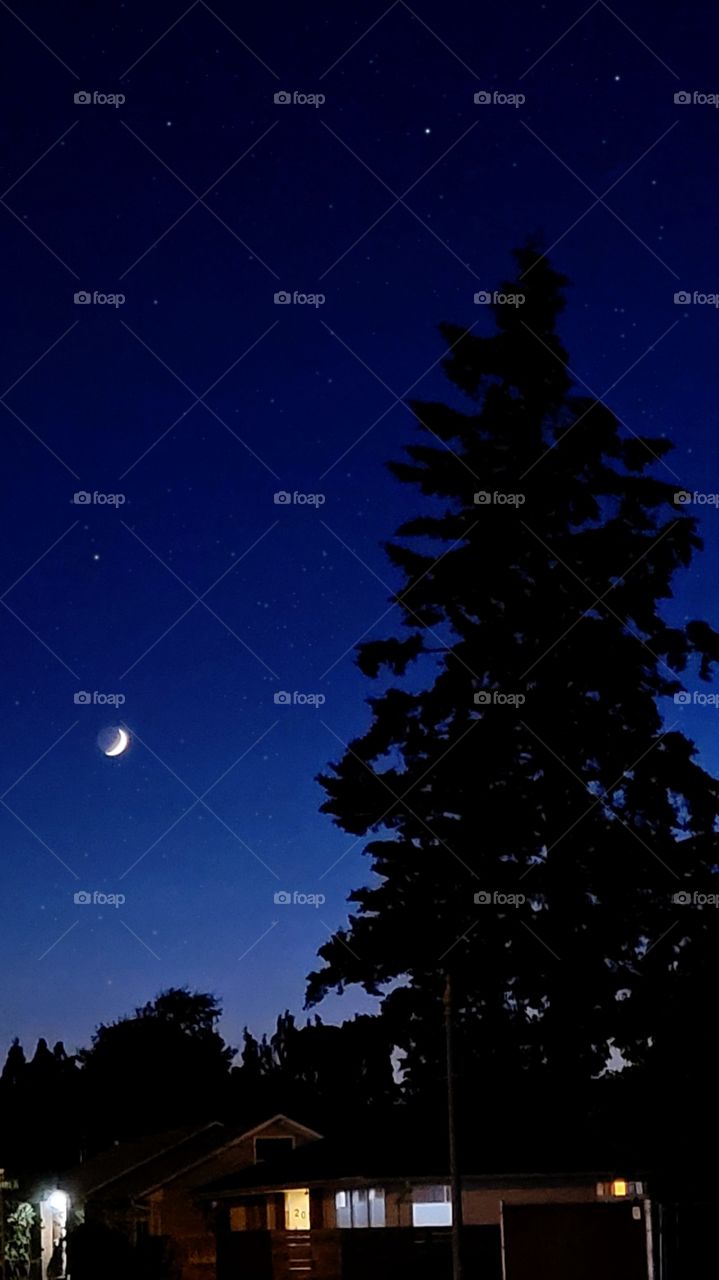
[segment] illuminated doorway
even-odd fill
[[[68,1207],[68,1197],[65,1192],[57,1189],[47,1194],[40,1203],[41,1272],[43,1280],[61,1280],[66,1276],[65,1261],[65,1242]]]
[[[309,1192],[307,1188],[287,1190],[284,1193],[285,1223],[285,1229],[289,1231],[308,1231],[310,1227],[310,1215]]]

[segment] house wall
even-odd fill
[[[451,1280],[450,1231],[445,1228],[414,1228],[412,1221],[412,1188],[407,1186],[385,1186],[385,1228],[336,1228],[335,1188],[310,1190],[310,1230],[306,1232],[285,1232],[281,1193],[263,1193],[238,1198],[234,1205],[224,1205],[219,1211],[219,1238],[217,1280],[238,1280],[246,1275],[254,1280],[294,1280],[300,1269],[318,1280],[394,1280],[406,1274],[411,1280]],[[598,1205],[594,1184],[586,1186],[491,1188],[467,1188],[463,1193],[463,1249],[469,1274],[481,1275],[483,1280],[501,1280],[501,1253],[500,1234],[501,1206],[553,1207]]]
[[[594,1203],[596,1199],[595,1186],[582,1187],[571,1186],[547,1188],[464,1189],[462,1195],[463,1219],[466,1226],[499,1226],[501,1217],[501,1205],[503,1201],[509,1204],[557,1204]],[[412,1227],[412,1189],[385,1188],[385,1215],[386,1227]],[[334,1228],[336,1224],[335,1201],[335,1190],[327,1190],[317,1194],[321,1197],[321,1212],[312,1213],[312,1227]]]
[[[148,1196],[150,1233],[154,1236],[170,1237],[181,1271],[182,1280],[216,1280],[216,1242],[214,1216],[210,1208],[197,1200],[194,1193],[196,1188],[208,1182],[240,1170],[254,1163],[254,1136],[243,1138],[205,1160],[193,1170]],[[284,1121],[280,1120],[264,1127],[255,1135],[263,1138],[292,1136],[299,1147],[312,1139]]]
[[[182,1280],[215,1280],[216,1249],[213,1217],[210,1209],[197,1206],[188,1192],[163,1189],[150,1196],[150,1231],[153,1236],[169,1237],[172,1241],[174,1255],[181,1270]]]
[[[474,1189],[463,1192],[462,1200],[464,1221],[466,1225],[500,1225],[502,1202],[513,1205],[535,1205],[590,1203],[595,1203],[597,1198],[594,1186],[587,1187],[525,1188],[494,1190]]]

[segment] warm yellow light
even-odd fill
[[[611,1191],[613,1196],[618,1197],[625,1197],[627,1194],[627,1184],[625,1180],[615,1180],[611,1185]]]

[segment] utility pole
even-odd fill
[[[453,1040],[454,1036],[451,975],[447,970],[444,997],[445,1041],[446,1051],[447,1086],[447,1108],[449,1139],[449,1158],[451,1189],[452,1219],[451,1233],[452,1255],[452,1280],[461,1280],[462,1274],[461,1248],[462,1210],[461,1183],[457,1152]]]

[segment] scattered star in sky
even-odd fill
[[[213,795],[220,819],[294,887],[307,890],[346,849],[345,839],[317,809],[324,797],[313,780],[337,751],[322,724],[290,709],[267,753],[253,746],[269,728],[274,689],[314,690],[332,663],[332,723],[347,741],[367,727],[367,688],[352,662],[352,644],[383,614],[391,572],[380,544],[417,511],[417,500],[384,467],[418,436],[401,403],[384,418],[389,392],[433,401],[455,394],[441,373],[440,322],[490,327],[471,302],[474,289],[509,278],[511,248],[536,230],[572,283],[560,330],[574,368],[631,424],[661,418],[679,445],[671,460],[687,488],[702,487],[713,423],[714,308],[674,306],[675,278],[710,290],[706,260],[716,201],[705,133],[712,120],[689,110],[664,140],[674,115],[668,71],[619,23],[607,44],[600,5],[580,20],[568,0],[520,12],[525,65],[518,65],[517,16],[498,7],[490,14],[492,87],[514,89],[495,69],[527,70],[525,108],[473,108],[471,86],[450,54],[478,47],[477,10],[466,2],[440,15],[428,0],[417,9],[440,39],[399,8],[354,47],[368,23],[337,11],[309,37],[296,8],[280,1],[279,10],[256,11],[251,41],[292,90],[318,87],[292,78],[299,48],[314,75],[344,57],[322,82],[328,98],[321,110],[272,110],[273,79],[230,34],[180,21],[133,70],[123,110],[86,109],[64,138],[72,94],[40,44],[30,52],[25,31],[6,14],[10,61],[1,85],[6,116],[23,104],[23,128],[13,132],[3,164],[17,185],[3,288],[6,336],[0,356],[6,386],[21,378],[13,406],[52,451],[17,424],[3,457],[10,480],[0,516],[18,617],[15,670],[4,674],[7,756],[0,764],[1,792],[77,719],[78,727],[17,786],[20,811],[93,890],[163,838],[128,878],[128,920],[146,938],[162,918],[168,958],[161,968],[130,941],[111,997],[101,988],[113,942],[100,924],[53,951],[58,983],[41,983],[30,1001],[22,961],[30,937],[40,955],[53,905],[32,837],[3,809],[0,893],[11,907],[0,944],[2,972],[24,978],[3,1006],[2,1033],[85,1040],[94,1022],[124,1013],[175,982],[206,973],[237,1024],[268,1030],[279,1008],[302,1009],[304,974],[316,964],[316,940],[298,929],[292,957],[259,950],[246,960],[247,983],[237,984],[234,941],[242,913],[229,909],[225,886],[240,887],[247,913],[270,922],[272,879],[208,812],[183,820],[183,777],[200,794],[246,753]],[[143,32],[139,0],[110,40],[102,11],[92,30],[79,0],[63,5],[69,63],[117,78],[162,31]],[[127,721],[165,763],[138,744],[111,776],[95,774],[94,743],[106,713],[72,703],[77,689],[124,694]],[[649,43],[688,78],[701,85],[703,56],[692,33],[658,10]],[[348,892],[364,880],[360,845],[332,873],[327,919],[337,928],[346,920]],[[86,507],[82,525],[62,538],[73,488],[124,492],[123,508]],[[88,289],[124,288],[125,309],[71,307],[74,281],[55,253]],[[273,531],[275,489],[325,492],[320,513],[287,507]],[[271,295],[286,285],[326,293],[324,308],[275,307]],[[711,616],[699,576],[666,611]],[[83,528],[103,544],[103,574],[88,575]],[[181,133],[159,140],[163,105],[180,111]],[[425,140],[436,129],[449,148],[430,169]],[[709,768],[716,748],[708,720],[696,729]],[[394,209],[365,166],[407,196]],[[605,198],[616,217],[596,207],[565,165]],[[348,993],[328,1017],[351,1016],[364,997]],[[702,515],[710,573],[719,535]],[[56,907],[63,925],[73,921],[60,885]],[[193,205],[183,183],[213,206]],[[659,239],[663,266],[646,247]],[[352,549],[346,554],[321,520]]]

